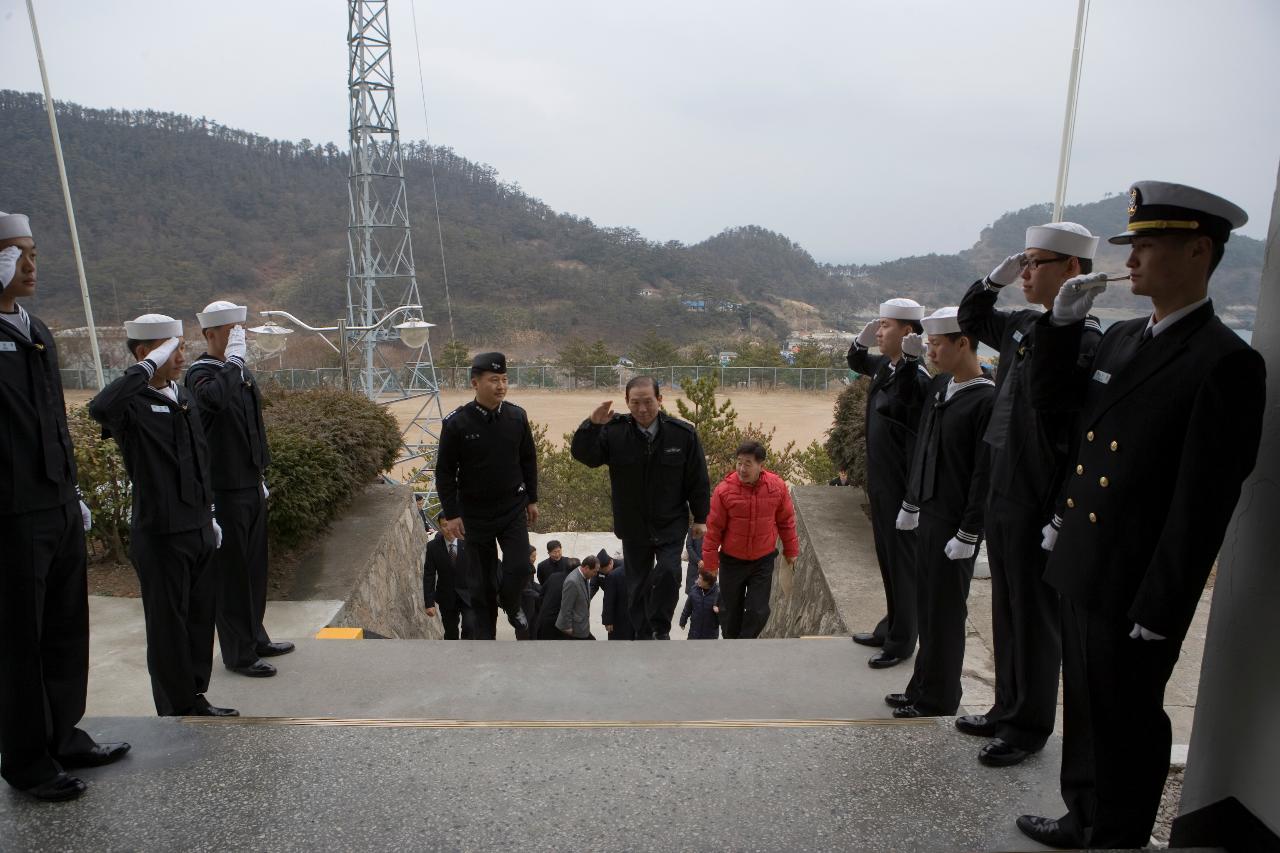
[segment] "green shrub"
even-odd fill
[[[384,408],[358,394],[327,388],[295,392],[274,392],[264,400],[264,417],[272,461],[266,476],[270,490],[269,536],[273,545],[293,547],[323,529],[356,493],[395,463],[401,447],[400,431],[394,417]]]
[[[81,405],[68,411],[69,432],[73,443],[80,488],[93,516],[93,527],[87,536],[91,549],[104,551],[104,558],[113,562],[125,562],[127,555],[128,528],[132,496],[131,485],[118,448],[114,441],[102,438],[102,427],[88,415],[88,405]]]
[[[562,445],[556,448],[547,437],[545,425],[534,425],[533,430],[538,462],[538,498],[539,519],[534,528],[536,532],[608,531],[613,529],[610,485],[607,465],[592,469],[572,458],[569,446],[573,434],[564,434]]]
[[[866,488],[865,411],[869,379],[862,377],[849,385],[838,395],[834,409],[832,426],[827,432],[826,451],[837,467],[846,469],[853,484]]]

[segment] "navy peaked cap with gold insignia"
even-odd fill
[[[473,377],[487,372],[505,374],[507,371],[505,354],[499,352],[489,352],[476,355],[473,359],[470,372]]]
[[[1131,185],[1130,194],[1128,230],[1108,239],[1111,244],[1128,244],[1135,237],[1146,234],[1179,233],[1203,234],[1223,243],[1227,241],[1232,230],[1246,224],[1248,217],[1244,210],[1223,198],[1190,186],[1157,181],[1140,181]]]

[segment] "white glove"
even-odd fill
[[[1107,274],[1102,272],[1073,277],[1064,282],[1054,300],[1051,319],[1053,325],[1062,326],[1083,320],[1088,314],[1096,297],[1106,288]]]
[[[876,344],[876,333],[879,328],[879,319],[870,322],[865,325],[864,329],[860,332],[855,341],[856,345],[865,349],[869,349]]]
[[[918,512],[912,512],[904,508],[900,510],[894,525],[898,530],[907,531],[911,531],[916,529],[918,525]]]
[[[903,338],[901,344],[902,352],[906,355],[913,358],[920,358],[923,354],[925,347],[925,339],[922,335],[912,332]]]
[[[270,493],[264,479],[261,484],[262,491],[262,495],[264,500],[269,498]]]
[[[1025,256],[1022,252],[1009,256],[999,263],[987,277],[987,281],[995,287],[1003,287],[1013,283],[1021,276]]]
[[[90,531],[92,527],[92,518],[91,511],[82,499],[79,503],[84,533]]]
[[[215,518],[210,520],[214,534],[215,542],[215,549],[220,549],[223,539],[223,533],[221,528]]]
[[[243,364],[246,353],[245,331],[241,325],[235,325],[229,333],[228,342],[225,349],[225,355],[226,359],[238,358]]]
[[[22,250],[15,246],[10,246],[0,251],[0,290],[3,290],[12,280],[16,272],[17,261],[22,256]]]
[[[953,537],[945,544],[944,551],[948,559],[953,560],[967,559],[972,557],[976,554],[977,544],[963,542],[955,537]]]
[[[1050,523],[1045,525],[1042,529],[1042,539],[1041,548],[1046,551],[1052,552],[1059,534],[1059,530]]]
[[[172,355],[174,351],[181,346],[181,339],[174,337],[165,341],[149,353],[144,360],[150,362],[156,369],[166,363]]]
[[[1140,639],[1145,641],[1164,640],[1167,638],[1136,623],[1128,636],[1133,639]]]

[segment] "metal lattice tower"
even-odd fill
[[[414,263],[403,162],[401,156],[392,64],[388,0],[349,0],[349,48],[350,138],[348,323],[353,326],[372,327],[398,306],[420,303]],[[408,382],[402,381],[399,369],[385,364],[378,353],[378,342],[398,339],[396,329],[387,327],[367,335],[362,342],[361,390],[372,400],[383,399],[389,392],[397,399],[421,397],[423,402],[402,436],[404,446],[400,462],[433,469],[443,415],[439,398],[439,385],[428,341],[411,366]],[[427,503],[435,504],[434,488],[427,491]]]

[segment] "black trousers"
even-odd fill
[[[499,607],[507,614],[508,621],[516,630],[517,640],[530,639],[529,631],[519,628],[521,609],[521,594],[533,569],[529,561],[529,541],[525,504],[495,519],[463,516],[466,539],[471,555],[468,583],[475,630],[474,640],[496,640],[497,615]]]
[[[753,639],[758,637],[768,620],[770,613],[769,603],[775,562],[777,554],[776,550],[763,557],[752,560],[742,560],[723,552],[720,556],[719,582],[720,588],[720,625],[724,639]]]
[[[17,788],[24,789],[46,782],[62,770],[56,757],[86,751],[95,745],[90,736],[77,727],[85,711],[89,654],[85,542],[78,502],[73,500],[60,507],[15,515],[0,516],[0,547],[5,551],[0,561],[0,776]]]
[[[251,665],[258,660],[257,646],[271,641],[263,626],[266,603],[268,558],[267,545],[267,506],[260,487],[216,492],[217,520],[223,532],[222,546],[215,551],[213,562],[216,579],[216,626],[223,663],[228,667],[242,667]]]
[[[658,636],[669,635],[676,605],[679,599],[680,575],[680,557],[684,543],[682,538],[676,541],[656,544],[641,540],[623,540],[623,549],[627,587],[627,606],[636,640],[651,640]]]
[[[146,625],[147,660],[155,703],[159,716],[184,715],[201,703],[198,697],[207,691],[212,667],[216,593],[215,572],[213,568],[214,540],[211,526],[205,526],[197,530],[167,535],[157,535],[135,530],[131,534],[130,557],[139,578]]]
[[[1132,622],[1126,615],[1094,612],[1062,599],[1064,714],[1061,793],[1069,811],[1062,824],[1076,834],[1083,845],[1102,848],[1140,848],[1147,845],[1157,814],[1170,763],[1171,725],[1163,707],[1165,688],[1180,653],[1181,640],[1144,641],[1129,638]]]
[[[887,609],[886,614],[875,627],[873,632],[877,638],[884,641],[883,652],[892,656],[905,659],[914,653],[918,639],[916,533],[896,530],[895,524],[901,505],[903,496],[895,492],[880,492],[869,495],[874,543],[885,593]]]
[[[919,650],[916,655],[912,676],[904,692],[914,705],[925,714],[947,716],[957,713],[962,695],[961,681],[966,637],[967,599],[976,559],[950,560],[945,553],[945,545],[955,534],[956,526],[921,512],[917,531],[917,609],[919,625]]]
[[[1060,666],[1062,656],[1058,592],[1042,580],[1048,553],[1041,548],[1041,530],[1046,520],[1038,510],[995,497],[991,498],[986,515],[987,553],[991,570],[992,611],[996,680],[994,705],[986,716],[999,724],[995,735],[1013,746],[1030,751],[1040,750],[1054,730]]]

